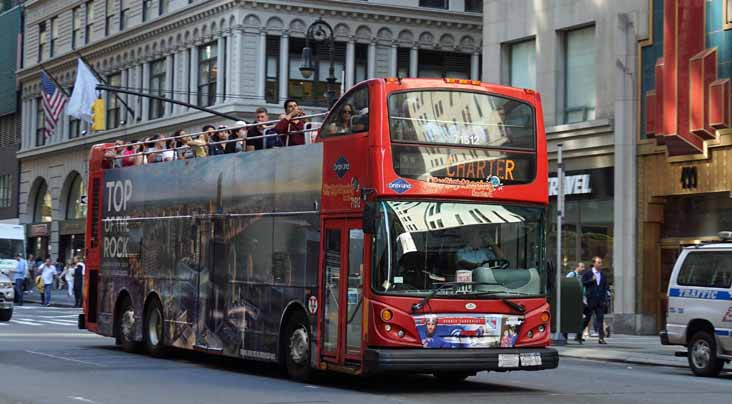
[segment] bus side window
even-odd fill
[[[342,99],[340,103],[333,108],[323,124],[323,128],[321,131],[321,137],[327,138],[328,137],[358,133],[368,131],[369,109],[368,87],[364,86],[352,92]]]

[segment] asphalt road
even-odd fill
[[[439,384],[433,377],[420,375],[376,378],[368,380],[331,374],[322,375],[313,384],[302,384],[282,378],[274,366],[252,362],[207,356],[195,353],[175,351],[169,359],[158,359],[124,352],[115,347],[112,339],[104,338],[76,329],[75,319],[78,309],[48,308],[33,305],[18,307],[11,323],[0,323],[0,403],[101,403],[105,404],[124,403],[250,403],[273,404],[308,403],[513,403],[655,403],[728,402],[732,391],[732,372],[717,379],[692,377],[687,369],[639,366],[569,359],[562,359],[558,370],[538,372],[482,373],[464,383],[452,385]]]

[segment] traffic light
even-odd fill
[[[91,130],[96,131],[101,131],[106,129],[106,111],[104,101],[103,99],[96,99],[92,107],[92,123]]]

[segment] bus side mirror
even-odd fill
[[[378,211],[376,203],[372,202],[366,202],[363,213],[363,232],[369,234],[375,234],[377,229],[377,217]]]

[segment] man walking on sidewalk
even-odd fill
[[[25,279],[27,275],[27,264],[20,253],[16,257],[17,262],[16,267],[13,278],[15,287],[15,303],[21,306],[23,305],[24,291],[24,285]]]
[[[607,278],[602,271],[602,258],[597,256],[593,258],[592,267],[590,271],[586,271],[582,276],[582,283],[585,288],[585,296],[587,300],[587,310],[582,325],[582,331],[589,325],[593,313],[595,317],[595,326],[598,331],[600,344],[606,344],[603,323],[608,294],[608,285]]]
[[[53,288],[54,279],[56,275],[56,270],[55,266],[51,262],[50,256],[49,258],[46,258],[45,263],[40,266],[41,276],[44,286],[44,291],[43,300],[42,304],[46,306],[50,306],[51,296],[51,292]]]
[[[80,257],[78,256],[74,258],[74,290],[75,303],[74,307],[82,307],[83,297],[83,280],[85,272],[85,265]]]

